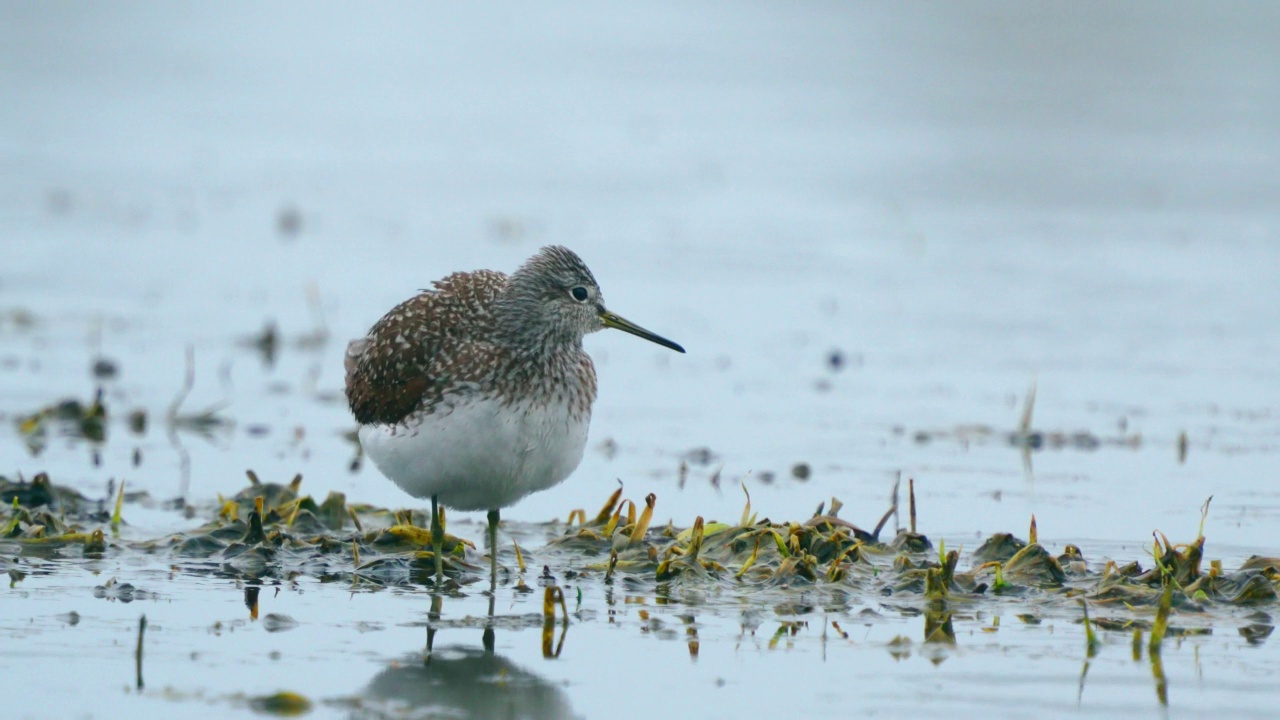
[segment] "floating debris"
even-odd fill
[[[111,578],[101,585],[95,587],[93,593],[95,598],[117,601],[126,604],[138,600],[156,599],[158,594],[138,588],[127,582],[118,582],[115,578]]]
[[[21,331],[29,330],[37,325],[39,321],[33,312],[25,308],[13,308],[0,311],[0,329],[2,329],[7,325],[12,325],[14,329]]]
[[[289,717],[298,716],[308,713],[312,708],[312,702],[303,695],[292,692],[282,691],[271,695],[251,698],[248,705],[255,711],[262,713]]]
[[[279,236],[285,240],[291,240],[299,234],[303,225],[303,218],[301,210],[294,203],[286,203],[278,210],[276,220],[276,229]]]
[[[1010,431],[1000,431],[990,426],[978,424],[960,425],[950,429],[922,429],[915,431],[911,438],[918,444],[925,444],[937,440],[953,440],[965,447],[1003,440],[1007,445],[1027,453],[1044,450],[1070,450],[1091,451],[1106,447],[1136,449],[1142,446],[1142,433],[1127,433],[1127,424],[1121,424],[1119,435],[1108,436],[1096,434],[1087,430],[1041,430],[1033,428],[1032,421],[1036,396],[1036,384],[1032,383],[1027,393],[1017,429]],[[899,435],[905,434],[905,428],[895,427],[894,432]]]
[[[77,515],[91,502],[84,496],[75,490],[53,485],[46,473],[40,472],[29,483],[20,477],[16,483],[0,475],[0,503],[16,509],[35,509],[44,507],[54,512]]]
[[[147,415],[145,410],[140,409],[136,409],[127,414],[127,423],[131,431],[137,435],[145,435],[147,424]]]
[[[60,401],[20,418],[18,422],[18,431],[34,454],[43,449],[51,427],[65,435],[89,440],[100,444],[106,440],[107,409],[103,401],[103,393],[100,388],[96,393],[94,400],[87,404],[73,398]]]
[[[91,373],[94,378],[100,380],[110,380],[116,378],[119,373],[119,369],[118,365],[115,361],[105,357],[97,357],[91,365]]]
[[[690,465],[706,467],[719,460],[719,455],[711,450],[709,447],[699,447],[688,450],[679,457]]]
[[[263,628],[268,632],[281,632],[291,630],[298,627],[299,623],[288,615],[275,613],[269,613],[261,618]]]
[[[242,341],[242,345],[254,349],[260,356],[264,366],[269,368],[274,366],[279,345],[279,334],[277,326],[274,320],[266,320],[263,329],[256,334],[246,338]]]

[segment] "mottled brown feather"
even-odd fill
[[[500,396],[511,402],[520,397],[537,401],[566,400],[587,414],[595,395],[595,375],[592,363],[579,344],[571,346],[549,346],[537,349],[513,348],[495,328],[495,302],[507,286],[509,277],[504,273],[482,270],[451,274],[423,292],[393,308],[371,328],[367,337],[350,343],[345,360],[347,399],[357,421],[362,424],[400,424],[420,413],[431,413],[439,404],[460,400],[470,395]]]
[[[491,304],[506,281],[505,274],[489,271],[456,273],[433,283],[433,287],[396,306],[373,326],[366,337],[351,344],[346,362],[346,394],[355,419],[362,424],[397,424],[419,408],[428,397],[443,395],[450,385],[465,378],[467,366],[455,362],[458,348],[475,335],[482,335],[490,317]]]

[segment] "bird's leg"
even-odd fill
[[[438,496],[433,495],[431,499],[432,507],[431,532],[435,569],[436,587],[437,591],[443,587],[443,566],[442,561],[444,530],[440,518],[438,503]]]
[[[491,592],[496,593],[497,563],[497,535],[499,520],[499,509],[493,509],[488,512],[488,524],[489,546],[491,557]]]

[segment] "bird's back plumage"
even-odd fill
[[[349,344],[346,360],[346,393],[352,413],[360,424],[398,424],[417,411],[428,411],[450,393],[484,385],[491,363],[500,360],[506,349],[495,344],[493,336],[493,304],[509,278],[504,273],[484,270],[454,273],[392,309],[372,327],[367,336]]]

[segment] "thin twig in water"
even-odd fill
[[[136,683],[137,689],[142,690],[144,686],[142,671],[143,659],[144,636],[147,625],[145,613],[140,619],[135,657]]]
[[[916,534],[916,506],[914,490],[914,479],[909,477],[909,509],[910,531],[913,535]]]
[[[1023,413],[1020,421],[1019,430],[1024,439],[1030,433],[1033,414],[1035,404],[1037,383],[1033,381],[1029,389],[1024,405]]]
[[[195,372],[194,349],[189,345],[186,350],[184,381],[182,386],[171,403],[166,418],[170,430],[178,429],[194,431],[210,438],[214,429],[229,426],[230,421],[217,415],[232,402],[228,397],[200,411],[192,413],[181,413],[182,407],[194,386]],[[229,385],[229,372],[223,371],[224,393]]]
[[[188,344],[185,353],[185,372],[183,384],[171,403],[166,417],[170,426],[176,424],[179,410],[193,388],[195,371],[194,366],[194,348]]]

